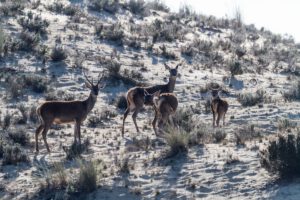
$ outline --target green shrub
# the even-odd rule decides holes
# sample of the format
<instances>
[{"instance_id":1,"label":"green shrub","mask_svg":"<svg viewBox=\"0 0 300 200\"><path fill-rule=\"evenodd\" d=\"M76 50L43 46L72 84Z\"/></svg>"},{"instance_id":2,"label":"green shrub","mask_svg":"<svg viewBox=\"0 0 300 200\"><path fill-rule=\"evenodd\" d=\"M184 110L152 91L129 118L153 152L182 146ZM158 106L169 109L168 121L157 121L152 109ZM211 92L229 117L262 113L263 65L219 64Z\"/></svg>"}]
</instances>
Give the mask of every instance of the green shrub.
<instances>
[{"instance_id":1,"label":"green shrub","mask_svg":"<svg viewBox=\"0 0 300 200\"><path fill-rule=\"evenodd\" d=\"M169 129L167 132L165 137L167 145L168 145L168 151L166 157L168 158L173 157L180 153L186 153L188 150L189 134L183 130L181 128L181 130L173 128L169 128Z\"/></svg>"},{"instance_id":2,"label":"green shrub","mask_svg":"<svg viewBox=\"0 0 300 200\"><path fill-rule=\"evenodd\" d=\"M66 154L66 159L69 160L73 160L81 156L82 153L87 152L90 145L90 142L88 138L86 138L82 144L78 144L80 143L74 141L70 147L69 148L65 147L64 146L64 150Z\"/></svg>"},{"instance_id":3,"label":"green shrub","mask_svg":"<svg viewBox=\"0 0 300 200\"><path fill-rule=\"evenodd\" d=\"M298 82L294 82L290 88L286 91L283 94L284 99L289 101L294 100L300 100L300 81L296 81Z\"/></svg>"},{"instance_id":4,"label":"green shrub","mask_svg":"<svg viewBox=\"0 0 300 200\"><path fill-rule=\"evenodd\" d=\"M65 60L67 57L67 53L65 49L63 47L56 45L52 50L50 56L51 60L55 62L59 62Z\"/></svg>"},{"instance_id":5,"label":"green shrub","mask_svg":"<svg viewBox=\"0 0 300 200\"><path fill-rule=\"evenodd\" d=\"M289 134L286 136L280 135L274 140L270 140L266 149L260 152L261 162L262 166L271 172L279 174L281 178L290 177L299 177L300 173L300 137L299 133L295 134Z\"/></svg>"},{"instance_id":6,"label":"green shrub","mask_svg":"<svg viewBox=\"0 0 300 200\"><path fill-rule=\"evenodd\" d=\"M15 143L17 143L23 146L24 146L28 145L30 141L29 137L23 129L15 129L17 130L12 130L8 132L8 135L11 140Z\"/></svg>"},{"instance_id":7,"label":"green shrub","mask_svg":"<svg viewBox=\"0 0 300 200\"><path fill-rule=\"evenodd\" d=\"M264 90L260 89L259 89L254 93L245 93L239 94L238 99L238 100L241 104L241 105L245 107L249 106L253 106L260 103L263 103L264 101L265 96L266 92Z\"/></svg>"},{"instance_id":8,"label":"green shrub","mask_svg":"<svg viewBox=\"0 0 300 200\"><path fill-rule=\"evenodd\" d=\"M43 19L38 15L34 15L36 16L25 18L26 17L21 17L18 21L18 23L24 28L22 29L28 30L28 31L42 34L46 34L47 32L47 30L46 30L49 25L49 22L47 20Z\"/></svg>"},{"instance_id":9,"label":"green shrub","mask_svg":"<svg viewBox=\"0 0 300 200\"><path fill-rule=\"evenodd\" d=\"M80 165L79 178L78 183L78 187L79 191L87 192L91 192L95 190L97 187L97 171L95 163L91 162L81 162Z\"/></svg>"},{"instance_id":10,"label":"green shrub","mask_svg":"<svg viewBox=\"0 0 300 200\"><path fill-rule=\"evenodd\" d=\"M117 12L120 6L119 0L88 0L89 4L88 3L88 8L91 10L101 12L101 11L105 11L109 13L113 14Z\"/></svg>"},{"instance_id":11,"label":"green shrub","mask_svg":"<svg viewBox=\"0 0 300 200\"><path fill-rule=\"evenodd\" d=\"M4 147L3 160L2 164L5 165L15 165L21 162L29 162L29 158L27 154L23 151L22 150L18 145L7 145Z\"/></svg>"},{"instance_id":12,"label":"green shrub","mask_svg":"<svg viewBox=\"0 0 300 200\"><path fill-rule=\"evenodd\" d=\"M279 131L283 132L281 131L283 131L292 129L296 127L297 125L297 123L290 120L291 119L284 118L283 119L279 119L277 123L277 124Z\"/></svg>"},{"instance_id":13,"label":"green shrub","mask_svg":"<svg viewBox=\"0 0 300 200\"><path fill-rule=\"evenodd\" d=\"M126 97L123 93L122 95L119 95L116 100L116 106L117 108L125 110L127 107L127 102Z\"/></svg>"}]
</instances>

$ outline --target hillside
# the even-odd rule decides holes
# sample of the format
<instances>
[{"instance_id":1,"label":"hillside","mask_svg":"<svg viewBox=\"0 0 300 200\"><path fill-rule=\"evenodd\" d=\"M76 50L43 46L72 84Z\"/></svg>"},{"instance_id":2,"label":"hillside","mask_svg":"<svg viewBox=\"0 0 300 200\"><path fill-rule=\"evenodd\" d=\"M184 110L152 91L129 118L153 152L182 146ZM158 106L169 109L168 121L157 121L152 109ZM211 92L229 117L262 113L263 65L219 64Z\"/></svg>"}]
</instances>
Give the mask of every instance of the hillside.
<instances>
[{"instance_id":1,"label":"hillside","mask_svg":"<svg viewBox=\"0 0 300 200\"><path fill-rule=\"evenodd\" d=\"M178 13L172 13L161 1L69 0L0 0L0 122L1 126L0 149L0 199L203 199L299 199L299 176L300 140L299 131L300 109L300 46L289 36L277 35L263 28L259 30L253 25L244 25L237 10L235 19L222 19L196 14L187 7L182 7ZM174 120L179 128L166 128L157 137L152 129L153 107L145 106L136 119L141 133L137 133L130 113L126 120L124 139L121 130L126 104L124 97L129 88L136 86L148 86L168 83L169 73L164 63L173 68L179 64L174 92L179 102ZM35 109L45 101L60 100L83 100L88 98L90 89L86 87L84 73L96 82L99 74L104 74L105 88L99 91L96 104L81 126L82 147L74 145L74 125L53 125L48 132L47 140L51 150L49 155L41 135L39 139L40 153L35 152L35 132L39 124ZM210 105L211 87L221 87L220 97L229 103L224 126L213 128Z\"/></svg>"}]
</instances>

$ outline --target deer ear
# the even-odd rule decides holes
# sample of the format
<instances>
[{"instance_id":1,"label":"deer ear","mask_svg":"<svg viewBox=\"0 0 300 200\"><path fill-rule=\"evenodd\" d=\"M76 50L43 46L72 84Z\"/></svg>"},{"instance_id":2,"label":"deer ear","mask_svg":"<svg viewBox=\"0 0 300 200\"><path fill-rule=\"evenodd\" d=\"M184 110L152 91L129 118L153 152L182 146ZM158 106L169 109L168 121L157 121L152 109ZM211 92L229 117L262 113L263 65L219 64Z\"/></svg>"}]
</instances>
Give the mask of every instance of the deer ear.
<instances>
[{"instance_id":1,"label":"deer ear","mask_svg":"<svg viewBox=\"0 0 300 200\"><path fill-rule=\"evenodd\" d=\"M159 97L161 91L160 90L156 92L154 94L155 97Z\"/></svg>"},{"instance_id":2,"label":"deer ear","mask_svg":"<svg viewBox=\"0 0 300 200\"><path fill-rule=\"evenodd\" d=\"M149 94L145 89L144 92L144 96L149 95Z\"/></svg>"},{"instance_id":3,"label":"deer ear","mask_svg":"<svg viewBox=\"0 0 300 200\"><path fill-rule=\"evenodd\" d=\"M165 62L164 64L165 68L168 70L170 70L170 68Z\"/></svg>"},{"instance_id":4,"label":"deer ear","mask_svg":"<svg viewBox=\"0 0 300 200\"><path fill-rule=\"evenodd\" d=\"M92 88L91 84L89 82L85 81L86 88L87 86L90 90Z\"/></svg>"},{"instance_id":5,"label":"deer ear","mask_svg":"<svg viewBox=\"0 0 300 200\"><path fill-rule=\"evenodd\" d=\"M105 88L106 87L106 83L102 83L104 84L98 84L98 88L101 89Z\"/></svg>"}]
</instances>

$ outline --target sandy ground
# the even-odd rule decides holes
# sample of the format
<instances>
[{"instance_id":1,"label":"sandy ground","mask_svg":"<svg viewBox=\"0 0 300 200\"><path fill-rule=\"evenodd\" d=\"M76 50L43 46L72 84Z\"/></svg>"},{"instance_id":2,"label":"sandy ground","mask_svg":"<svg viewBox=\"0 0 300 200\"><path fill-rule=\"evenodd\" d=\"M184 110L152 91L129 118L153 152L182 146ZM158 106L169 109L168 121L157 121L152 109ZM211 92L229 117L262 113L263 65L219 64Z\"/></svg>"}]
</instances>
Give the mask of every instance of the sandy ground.
<instances>
[{"instance_id":1,"label":"sandy ground","mask_svg":"<svg viewBox=\"0 0 300 200\"><path fill-rule=\"evenodd\" d=\"M86 121L82 126L82 137L91 139L91 147L89 151L82 156L87 159L102 159L109 168L103 171L109 175L98 182L101 187L89 195L87 199L263 199L300 199L299 184L297 180L292 183L279 183L274 181L275 177L267 172L260 164L259 151L266 143L266 138L261 141L255 140L247 142L245 147L235 145L234 132L243 125L254 124L265 137L277 133L277 119L286 118L299 122L300 102L284 102L279 92L285 89L290 82L284 73L273 73L268 70L262 75L250 73L246 73L237 76L232 80L233 88L222 81L223 76L229 76L228 72L217 66L211 70L202 68L198 70L191 64L185 63L179 67L180 77L177 78L175 92L179 101L179 107L200 105L201 113L192 116L197 120L210 125L212 118L211 114L205 114L204 102L210 96L198 93L200 88L213 81L223 84L228 91L228 95L222 94L222 98L226 99L230 105L224 129L227 134L227 142L219 144L208 144L191 147L186 155L182 155L163 162L159 158L166 147L162 139L155 136L150 124L154 114L149 107L138 115L138 124L141 129L141 133L136 133L131 116L127 118L125 126L125 137L121 138L121 127L123 110L116 109L115 105L110 105L111 100L120 94L126 92L129 86L122 84L117 86L109 85L101 91L91 115L100 113L104 109L114 110L118 115L95 128L88 128ZM54 46L56 36L60 36L64 46L70 55L64 66L50 62L46 63L47 74L49 78L54 74L57 78L50 87L74 94L76 99L87 98L89 91L84 87L82 71L72 68L73 59L77 52L88 55L84 65L88 70L89 75L96 77L102 67L94 58L101 55L109 56L113 49L112 45L95 39L92 25L97 19L109 23L117 20L126 21L129 17L122 13L116 17L98 15L94 13L88 13L84 3L85 16L78 30L62 29L73 24L69 17L49 12L41 5L38 9L33 11L50 21L48 39L44 44ZM73 138L73 126L63 125L60 130L51 129L48 134L48 140L52 153L47 155L44 143L40 140L40 153L36 156L33 146L26 149L30 158L30 164L22 164L15 166L1 166L0 180L5 186L5 190L0 192L0 199L29 199L38 191L44 175L42 169L58 161L63 161L66 168L72 167L74 162L66 161L63 146L71 145ZM147 68L148 72L143 72L144 82L152 84L166 83L164 78L168 77L168 71L164 69L163 63L166 59L154 55L149 57L145 50L135 51L125 47L120 53L121 70L134 68L130 65L138 56ZM262 108L256 106L243 108L237 100L237 95L241 92L254 92L258 88L264 88L271 97L273 102L263 104ZM0 67L20 68L26 72L34 72L42 64L32 56L19 55L12 58ZM116 161L125 158L129 158L132 168L129 174L117 174ZM201 38L209 38L206 34L198 31L194 34L188 33L186 41L167 44L180 57L179 47L198 34ZM25 96L23 100L27 106L41 104L44 100L42 95L30 94ZM143 140L149 136L151 145L149 151L134 148L133 139ZM4 28L12 32L21 29L14 18L4 23ZM0 104L2 114L13 110L14 102L5 102L1 100ZM28 123L25 127L33 144L36 125ZM68 40L69 35L81 37L80 41ZM143 20L137 20L137 24L154 20L150 17ZM253 87L250 83L253 78L257 79L258 85ZM236 158L236 162L227 165L229 158ZM1 96L5 96L5 88L1 87ZM168 63L175 66L181 59ZM220 37L225 37L229 34L227 29ZM209 39L216 40L218 36L210 36Z\"/></svg>"}]
</instances>

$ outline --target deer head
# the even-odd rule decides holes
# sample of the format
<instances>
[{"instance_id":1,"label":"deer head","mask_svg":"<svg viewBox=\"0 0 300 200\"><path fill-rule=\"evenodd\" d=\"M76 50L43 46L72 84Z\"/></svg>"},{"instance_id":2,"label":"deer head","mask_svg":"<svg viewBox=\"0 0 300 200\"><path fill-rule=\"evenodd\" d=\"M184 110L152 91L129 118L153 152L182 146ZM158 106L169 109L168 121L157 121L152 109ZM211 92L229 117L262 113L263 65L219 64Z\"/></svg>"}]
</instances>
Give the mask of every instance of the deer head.
<instances>
[{"instance_id":1,"label":"deer head","mask_svg":"<svg viewBox=\"0 0 300 200\"><path fill-rule=\"evenodd\" d=\"M85 83L85 85L90 89L92 94L96 96L98 95L100 89L102 89L107 85L104 83L102 83L102 80L104 76L103 73L99 73L98 80L96 84L93 83L93 77L91 81L90 81L85 73L86 72L82 72L84 73L85 80L86 78Z\"/></svg>"}]
</instances>

